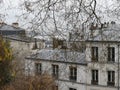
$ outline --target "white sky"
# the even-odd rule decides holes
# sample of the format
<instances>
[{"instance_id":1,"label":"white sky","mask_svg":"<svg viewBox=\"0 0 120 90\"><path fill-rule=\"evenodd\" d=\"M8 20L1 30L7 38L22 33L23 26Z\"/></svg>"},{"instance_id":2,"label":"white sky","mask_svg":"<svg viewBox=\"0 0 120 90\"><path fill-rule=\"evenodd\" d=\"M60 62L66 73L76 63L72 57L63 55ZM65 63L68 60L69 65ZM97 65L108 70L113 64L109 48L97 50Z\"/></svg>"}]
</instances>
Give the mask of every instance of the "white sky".
<instances>
[{"instance_id":1,"label":"white sky","mask_svg":"<svg viewBox=\"0 0 120 90\"><path fill-rule=\"evenodd\" d=\"M17 16L21 14L23 11L24 10L20 10L20 6L19 5L24 1L26 0L0 0L1 1L3 1L3 4L0 4L1 7L0 12L0 13L5 15L6 16L5 20L3 17L2 20L9 24L11 24L13 22L17 22ZM105 8L108 8L109 9L113 7L114 6L110 5L114 3L112 2L116 0L97 0L97 7L98 5L97 9L99 10L100 9L101 10L102 8L103 12ZM103 16L102 19L104 17L105 20L107 20L109 19ZM21 23L23 22L18 22Z\"/></svg>"},{"instance_id":2,"label":"white sky","mask_svg":"<svg viewBox=\"0 0 120 90\"><path fill-rule=\"evenodd\" d=\"M5 20L3 17L2 20L3 20L7 23L11 24L12 22L16 22L17 21L17 17L16 16L21 14L22 12L23 11L18 8L20 8L19 5L23 0L3 0L3 2L4 3L0 4L1 9L0 10L0 14L2 14L6 16Z\"/></svg>"}]
</instances>

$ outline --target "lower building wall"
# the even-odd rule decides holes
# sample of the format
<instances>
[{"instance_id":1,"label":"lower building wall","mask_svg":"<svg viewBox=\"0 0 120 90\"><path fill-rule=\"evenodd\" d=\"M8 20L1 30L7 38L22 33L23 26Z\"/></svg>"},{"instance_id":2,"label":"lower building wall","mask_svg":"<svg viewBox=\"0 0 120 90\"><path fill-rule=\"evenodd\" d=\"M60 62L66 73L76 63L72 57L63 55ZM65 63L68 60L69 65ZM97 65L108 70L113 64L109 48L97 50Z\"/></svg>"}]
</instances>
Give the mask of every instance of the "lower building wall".
<instances>
[{"instance_id":1,"label":"lower building wall","mask_svg":"<svg viewBox=\"0 0 120 90\"><path fill-rule=\"evenodd\" d=\"M58 82L58 90L69 90L69 88L73 88L77 90L86 90L87 86L86 88L86 85L74 83L72 82L59 81Z\"/></svg>"},{"instance_id":2,"label":"lower building wall","mask_svg":"<svg viewBox=\"0 0 120 90\"><path fill-rule=\"evenodd\" d=\"M51 76L52 74L52 66L53 64L58 65L59 65L60 68L58 69L60 69L59 78L56 82L57 87L58 85L58 90L69 90L69 88L73 88L77 90L119 90L116 87L108 86L106 84L102 85L101 83L97 85L92 85L90 84L92 83L87 81L91 81L91 74L86 72L86 66L76 65L69 64L50 62L46 61L32 60L26 60L26 75L35 75L35 63L41 63L42 65L42 71L43 73L46 72L50 74ZM69 66L76 66L78 68L77 71L78 72L77 77L77 81L73 82L69 80ZM100 81L100 78L99 79Z\"/></svg>"},{"instance_id":3,"label":"lower building wall","mask_svg":"<svg viewBox=\"0 0 120 90\"><path fill-rule=\"evenodd\" d=\"M90 85L83 83L83 84L71 82L62 81L58 81L57 85L58 83L58 90L69 90L69 88L73 88L77 90L118 90L118 88L117 87L107 86L94 85Z\"/></svg>"}]
</instances>

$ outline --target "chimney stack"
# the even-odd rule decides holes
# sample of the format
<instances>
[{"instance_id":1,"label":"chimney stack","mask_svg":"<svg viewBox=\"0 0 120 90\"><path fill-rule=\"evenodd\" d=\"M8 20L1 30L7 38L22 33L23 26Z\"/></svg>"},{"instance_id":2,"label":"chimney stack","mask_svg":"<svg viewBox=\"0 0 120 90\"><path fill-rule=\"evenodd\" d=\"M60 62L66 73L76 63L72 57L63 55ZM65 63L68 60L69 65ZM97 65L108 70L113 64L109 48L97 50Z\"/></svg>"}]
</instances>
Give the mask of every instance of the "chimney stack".
<instances>
[{"instance_id":1,"label":"chimney stack","mask_svg":"<svg viewBox=\"0 0 120 90\"><path fill-rule=\"evenodd\" d=\"M6 23L4 23L4 22L0 20L0 26L1 26Z\"/></svg>"},{"instance_id":2,"label":"chimney stack","mask_svg":"<svg viewBox=\"0 0 120 90\"><path fill-rule=\"evenodd\" d=\"M12 23L12 26L16 28L18 28L19 24L17 22L13 22L15 23Z\"/></svg>"},{"instance_id":3,"label":"chimney stack","mask_svg":"<svg viewBox=\"0 0 120 90\"><path fill-rule=\"evenodd\" d=\"M112 25L116 24L116 22L112 21L111 22Z\"/></svg>"}]
</instances>

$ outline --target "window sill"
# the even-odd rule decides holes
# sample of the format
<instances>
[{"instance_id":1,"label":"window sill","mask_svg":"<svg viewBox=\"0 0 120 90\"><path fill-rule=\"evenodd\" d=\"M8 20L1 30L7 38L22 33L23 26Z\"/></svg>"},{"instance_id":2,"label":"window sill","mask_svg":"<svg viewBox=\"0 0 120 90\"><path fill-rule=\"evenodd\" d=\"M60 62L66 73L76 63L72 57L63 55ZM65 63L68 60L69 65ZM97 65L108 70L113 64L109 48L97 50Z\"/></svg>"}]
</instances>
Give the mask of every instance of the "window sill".
<instances>
[{"instance_id":1,"label":"window sill","mask_svg":"<svg viewBox=\"0 0 120 90\"><path fill-rule=\"evenodd\" d=\"M75 80L69 79L70 82L77 82L77 80Z\"/></svg>"},{"instance_id":2,"label":"window sill","mask_svg":"<svg viewBox=\"0 0 120 90\"><path fill-rule=\"evenodd\" d=\"M53 75L51 76L55 79L59 79L59 76Z\"/></svg>"},{"instance_id":3,"label":"window sill","mask_svg":"<svg viewBox=\"0 0 120 90\"><path fill-rule=\"evenodd\" d=\"M115 63L115 61L107 61L107 63Z\"/></svg>"},{"instance_id":4,"label":"window sill","mask_svg":"<svg viewBox=\"0 0 120 90\"><path fill-rule=\"evenodd\" d=\"M95 60L91 60L91 62L100 62L96 60Z\"/></svg>"}]
</instances>

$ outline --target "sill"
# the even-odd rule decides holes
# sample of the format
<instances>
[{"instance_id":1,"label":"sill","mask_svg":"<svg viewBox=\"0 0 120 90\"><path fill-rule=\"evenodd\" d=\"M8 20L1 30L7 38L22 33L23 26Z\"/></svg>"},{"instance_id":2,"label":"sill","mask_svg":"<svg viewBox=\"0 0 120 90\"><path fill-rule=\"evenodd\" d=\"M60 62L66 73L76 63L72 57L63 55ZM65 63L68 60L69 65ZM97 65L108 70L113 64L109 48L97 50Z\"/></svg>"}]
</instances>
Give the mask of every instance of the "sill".
<instances>
[{"instance_id":1,"label":"sill","mask_svg":"<svg viewBox=\"0 0 120 90\"><path fill-rule=\"evenodd\" d=\"M98 83L91 83L91 85L98 85Z\"/></svg>"},{"instance_id":2,"label":"sill","mask_svg":"<svg viewBox=\"0 0 120 90\"><path fill-rule=\"evenodd\" d=\"M77 80L69 79L71 82L77 82Z\"/></svg>"},{"instance_id":3,"label":"sill","mask_svg":"<svg viewBox=\"0 0 120 90\"><path fill-rule=\"evenodd\" d=\"M109 63L115 63L115 61L106 61Z\"/></svg>"},{"instance_id":4,"label":"sill","mask_svg":"<svg viewBox=\"0 0 120 90\"><path fill-rule=\"evenodd\" d=\"M55 79L59 79L59 78L55 76L51 76Z\"/></svg>"},{"instance_id":5,"label":"sill","mask_svg":"<svg viewBox=\"0 0 120 90\"><path fill-rule=\"evenodd\" d=\"M107 84L107 86L111 87L115 87L115 85Z\"/></svg>"},{"instance_id":6,"label":"sill","mask_svg":"<svg viewBox=\"0 0 120 90\"><path fill-rule=\"evenodd\" d=\"M118 63L114 61L89 61L92 63L102 63L113 64Z\"/></svg>"},{"instance_id":7,"label":"sill","mask_svg":"<svg viewBox=\"0 0 120 90\"><path fill-rule=\"evenodd\" d=\"M51 76L55 79L59 79L59 77L57 76L53 76L55 75Z\"/></svg>"},{"instance_id":8,"label":"sill","mask_svg":"<svg viewBox=\"0 0 120 90\"><path fill-rule=\"evenodd\" d=\"M73 82L76 82L77 81L77 77L71 76L69 76L69 80Z\"/></svg>"},{"instance_id":9,"label":"sill","mask_svg":"<svg viewBox=\"0 0 120 90\"><path fill-rule=\"evenodd\" d=\"M43 73L35 73L36 76L39 76Z\"/></svg>"},{"instance_id":10,"label":"sill","mask_svg":"<svg viewBox=\"0 0 120 90\"><path fill-rule=\"evenodd\" d=\"M91 60L91 62L98 62L98 60Z\"/></svg>"},{"instance_id":11,"label":"sill","mask_svg":"<svg viewBox=\"0 0 120 90\"><path fill-rule=\"evenodd\" d=\"M94 62L98 62L98 57L97 59L95 58L91 58L91 61Z\"/></svg>"}]
</instances>

